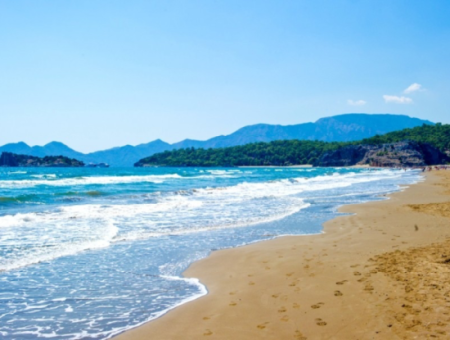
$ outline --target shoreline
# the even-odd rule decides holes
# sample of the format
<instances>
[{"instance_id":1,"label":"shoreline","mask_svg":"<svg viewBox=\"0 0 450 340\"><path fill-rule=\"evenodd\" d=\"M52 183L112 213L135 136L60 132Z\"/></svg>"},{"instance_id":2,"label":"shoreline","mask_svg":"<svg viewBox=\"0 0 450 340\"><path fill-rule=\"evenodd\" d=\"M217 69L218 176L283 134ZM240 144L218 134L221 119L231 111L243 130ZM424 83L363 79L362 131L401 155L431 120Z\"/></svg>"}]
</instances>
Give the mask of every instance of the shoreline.
<instances>
[{"instance_id":1,"label":"shoreline","mask_svg":"<svg viewBox=\"0 0 450 340\"><path fill-rule=\"evenodd\" d=\"M296 339L319 338L352 339L381 338L403 338L413 334L431 334L417 326L423 323L405 320L402 304L396 303L404 297L403 290L392 289L400 285L374 267L374 256L398 250L404 251L412 246L426 246L450 236L450 232L439 227L446 222L443 217L416 211L407 206L439 203L448 201L448 196L439 192L441 187L434 185L444 177L450 181L450 174L441 174L425 174L426 180L412 185L406 189L389 195L390 199L340 207L339 211L353 214L335 218L325 223L322 233L311 235L285 236L240 247L216 251L206 258L192 264L182 275L186 278L198 278L207 289L208 294L173 309L162 316L118 335L114 339L184 339L194 339L206 337L212 339L247 339L264 338L269 339L292 338ZM412 322L413 327L405 328L405 322ZM429 224L435 220L435 227Z\"/></svg>"},{"instance_id":2,"label":"shoreline","mask_svg":"<svg viewBox=\"0 0 450 340\"><path fill-rule=\"evenodd\" d=\"M236 166L236 168L311 168L315 167L311 164L304 164L302 165L275 166ZM345 166L333 167L329 167L332 168L378 168L367 164L358 164L356 165Z\"/></svg>"}]
</instances>

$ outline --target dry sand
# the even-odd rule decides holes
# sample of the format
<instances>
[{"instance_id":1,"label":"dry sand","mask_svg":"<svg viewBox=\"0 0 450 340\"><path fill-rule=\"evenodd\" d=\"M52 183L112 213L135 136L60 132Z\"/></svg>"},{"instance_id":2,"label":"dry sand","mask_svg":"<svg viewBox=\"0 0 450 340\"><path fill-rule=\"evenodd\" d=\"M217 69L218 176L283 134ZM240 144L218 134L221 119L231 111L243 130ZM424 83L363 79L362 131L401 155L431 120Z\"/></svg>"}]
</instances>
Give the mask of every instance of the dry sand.
<instances>
[{"instance_id":1,"label":"dry sand","mask_svg":"<svg viewBox=\"0 0 450 340\"><path fill-rule=\"evenodd\" d=\"M185 272L185 276L199 278L208 288L210 294L177 308L158 319L118 336L116 340L165 339L400 339L450 338L450 172L441 171L426 175L426 181L392 195L390 200L343 207L340 211L357 213L355 215L339 217L324 224L325 234L310 236L284 237L239 248L214 252L207 258L195 263Z\"/></svg>"}]
</instances>

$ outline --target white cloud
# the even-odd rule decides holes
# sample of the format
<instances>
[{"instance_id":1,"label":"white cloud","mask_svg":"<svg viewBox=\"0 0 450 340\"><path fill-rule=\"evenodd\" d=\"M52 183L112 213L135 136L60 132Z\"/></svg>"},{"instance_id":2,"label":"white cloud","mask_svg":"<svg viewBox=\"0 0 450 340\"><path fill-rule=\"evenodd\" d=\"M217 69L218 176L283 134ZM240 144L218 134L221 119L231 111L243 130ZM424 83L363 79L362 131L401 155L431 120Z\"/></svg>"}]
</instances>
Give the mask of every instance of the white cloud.
<instances>
[{"instance_id":1,"label":"white cloud","mask_svg":"<svg viewBox=\"0 0 450 340\"><path fill-rule=\"evenodd\" d=\"M390 103L405 104L409 104L413 102L413 101L411 98L403 96L399 97L401 96L386 95L383 95L383 97L386 103Z\"/></svg>"},{"instance_id":2,"label":"white cloud","mask_svg":"<svg viewBox=\"0 0 450 340\"><path fill-rule=\"evenodd\" d=\"M348 101L347 99L347 103L350 105L355 106L362 106L366 104L367 102L363 100L353 100L349 99Z\"/></svg>"},{"instance_id":3,"label":"white cloud","mask_svg":"<svg viewBox=\"0 0 450 340\"><path fill-rule=\"evenodd\" d=\"M414 83L412 84L407 88L403 91L406 95L407 94L418 91L423 87L421 85L417 83Z\"/></svg>"}]
</instances>

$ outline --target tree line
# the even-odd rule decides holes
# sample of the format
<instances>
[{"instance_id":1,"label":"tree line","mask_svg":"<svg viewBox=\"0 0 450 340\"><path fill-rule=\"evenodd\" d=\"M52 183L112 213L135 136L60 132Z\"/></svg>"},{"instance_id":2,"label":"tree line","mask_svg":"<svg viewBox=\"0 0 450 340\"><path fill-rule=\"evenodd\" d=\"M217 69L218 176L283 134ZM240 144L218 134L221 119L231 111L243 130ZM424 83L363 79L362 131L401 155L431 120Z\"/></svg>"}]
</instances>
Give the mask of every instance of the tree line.
<instances>
[{"instance_id":1,"label":"tree line","mask_svg":"<svg viewBox=\"0 0 450 340\"><path fill-rule=\"evenodd\" d=\"M391 132L383 135L379 135L359 141L347 142L331 142L300 140L286 140L252 143L239 146L209 149L197 148L188 148L162 152L143 159L136 163L135 166L200 166L204 167L227 166L281 166L313 164L326 152L333 151L344 146L363 144L375 145L411 140L421 143L429 143L444 152L450 150L450 125L444 125L439 123L435 125L428 125Z\"/></svg>"}]
</instances>

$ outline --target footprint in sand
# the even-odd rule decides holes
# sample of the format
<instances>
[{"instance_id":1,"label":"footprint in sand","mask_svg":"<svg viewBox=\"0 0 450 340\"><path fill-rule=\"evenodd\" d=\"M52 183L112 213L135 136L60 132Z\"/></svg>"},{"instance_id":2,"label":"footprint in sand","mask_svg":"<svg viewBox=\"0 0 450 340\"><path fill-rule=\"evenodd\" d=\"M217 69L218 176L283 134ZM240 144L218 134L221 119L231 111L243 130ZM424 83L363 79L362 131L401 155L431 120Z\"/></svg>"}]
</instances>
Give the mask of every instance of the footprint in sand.
<instances>
[{"instance_id":1,"label":"footprint in sand","mask_svg":"<svg viewBox=\"0 0 450 340\"><path fill-rule=\"evenodd\" d=\"M207 329L206 328L205 333L202 334L205 336L209 336L213 334L213 332L211 330Z\"/></svg>"},{"instance_id":2,"label":"footprint in sand","mask_svg":"<svg viewBox=\"0 0 450 340\"><path fill-rule=\"evenodd\" d=\"M234 292L229 292L229 295L235 295L236 293L236 291L232 291Z\"/></svg>"},{"instance_id":3,"label":"footprint in sand","mask_svg":"<svg viewBox=\"0 0 450 340\"><path fill-rule=\"evenodd\" d=\"M287 273L286 276L290 277L291 276L295 273L292 272L291 273Z\"/></svg>"},{"instance_id":4,"label":"footprint in sand","mask_svg":"<svg viewBox=\"0 0 450 340\"><path fill-rule=\"evenodd\" d=\"M277 311L280 313L285 313L287 311L285 307L284 306L282 307Z\"/></svg>"},{"instance_id":5,"label":"footprint in sand","mask_svg":"<svg viewBox=\"0 0 450 340\"><path fill-rule=\"evenodd\" d=\"M298 303L293 303L293 308L297 309L301 307L300 306Z\"/></svg>"},{"instance_id":6,"label":"footprint in sand","mask_svg":"<svg viewBox=\"0 0 450 340\"><path fill-rule=\"evenodd\" d=\"M250 283L249 281L249 285L255 285L255 283L251 281Z\"/></svg>"},{"instance_id":7,"label":"footprint in sand","mask_svg":"<svg viewBox=\"0 0 450 340\"><path fill-rule=\"evenodd\" d=\"M236 306L237 304L238 303L231 301L233 302L230 302L229 306Z\"/></svg>"},{"instance_id":8,"label":"footprint in sand","mask_svg":"<svg viewBox=\"0 0 450 340\"><path fill-rule=\"evenodd\" d=\"M362 274L360 272L356 271L353 273L355 276L359 276Z\"/></svg>"},{"instance_id":9,"label":"footprint in sand","mask_svg":"<svg viewBox=\"0 0 450 340\"><path fill-rule=\"evenodd\" d=\"M319 326L326 326L327 324L326 322L319 318L317 319L316 320L316 324Z\"/></svg>"},{"instance_id":10,"label":"footprint in sand","mask_svg":"<svg viewBox=\"0 0 450 340\"><path fill-rule=\"evenodd\" d=\"M206 320L205 321L210 319L210 317L206 316L202 318L204 319L202 320Z\"/></svg>"},{"instance_id":11,"label":"footprint in sand","mask_svg":"<svg viewBox=\"0 0 450 340\"><path fill-rule=\"evenodd\" d=\"M303 335L300 331L296 330L294 334L294 338L298 340L306 340L308 339L304 336Z\"/></svg>"},{"instance_id":12,"label":"footprint in sand","mask_svg":"<svg viewBox=\"0 0 450 340\"><path fill-rule=\"evenodd\" d=\"M342 285L347 282L349 281L347 280L343 280L335 283L337 284L335 285Z\"/></svg>"},{"instance_id":13,"label":"footprint in sand","mask_svg":"<svg viewBox=\"0 0 450 340\"><path fill-rule=\"evenodd\" d=\"M256 326L258 329L262 329L261 330L266 328L266 325L270 324L268 323L270 322L265 322Z\"/></svg>"},{"instance_id":14,"label":"footprint in sand","mask_svg":"<svg viewBox=\"0 0 450 340\"><path fill-rule=\"evenodd\" d=\"M289 317L286 315L284 315L280 320L280 321L287 322L289 321Z\"/></svg>"},{"instance_id":15,"label":"footprint in sand","mask_svg":"<svg viewBox=\"0 0 450 340\"><path fill-rule=\"evenodd\" d=\"M338 290L334 292L334 296L340 297L338 296L343 296L343 293Z\"/></svg>"},{"instance_id":16,"label":"footprint in sand","mask_svg":"<svg viewBox=\"0 0 450 340\"><path fill-rule=\"evenodd\" d=\"M366 285L364 289L364 290L369 291L373 291L374 289L374 287L370 284L366 284Z\"/></svg>"},{"instance_id":17,"label":"footprint in sand","mask_svg":"<svg viewBox=\"0 0 450 340\"><path fill-rule=\"evenodd\" d=\"M274 294L273 293L272 298L278 298L279 294Z\"/></svg>"},{"instance_id":18,"label":"footprint in sand","mask_svg":"<svg viewBox=\"0 0 450 340\"><path fill-rule=\"evenodd\" d=\"M316 304L311 306L312 309L318 309L325 303L318 303Z\"/></svg>"}]
</instances>

